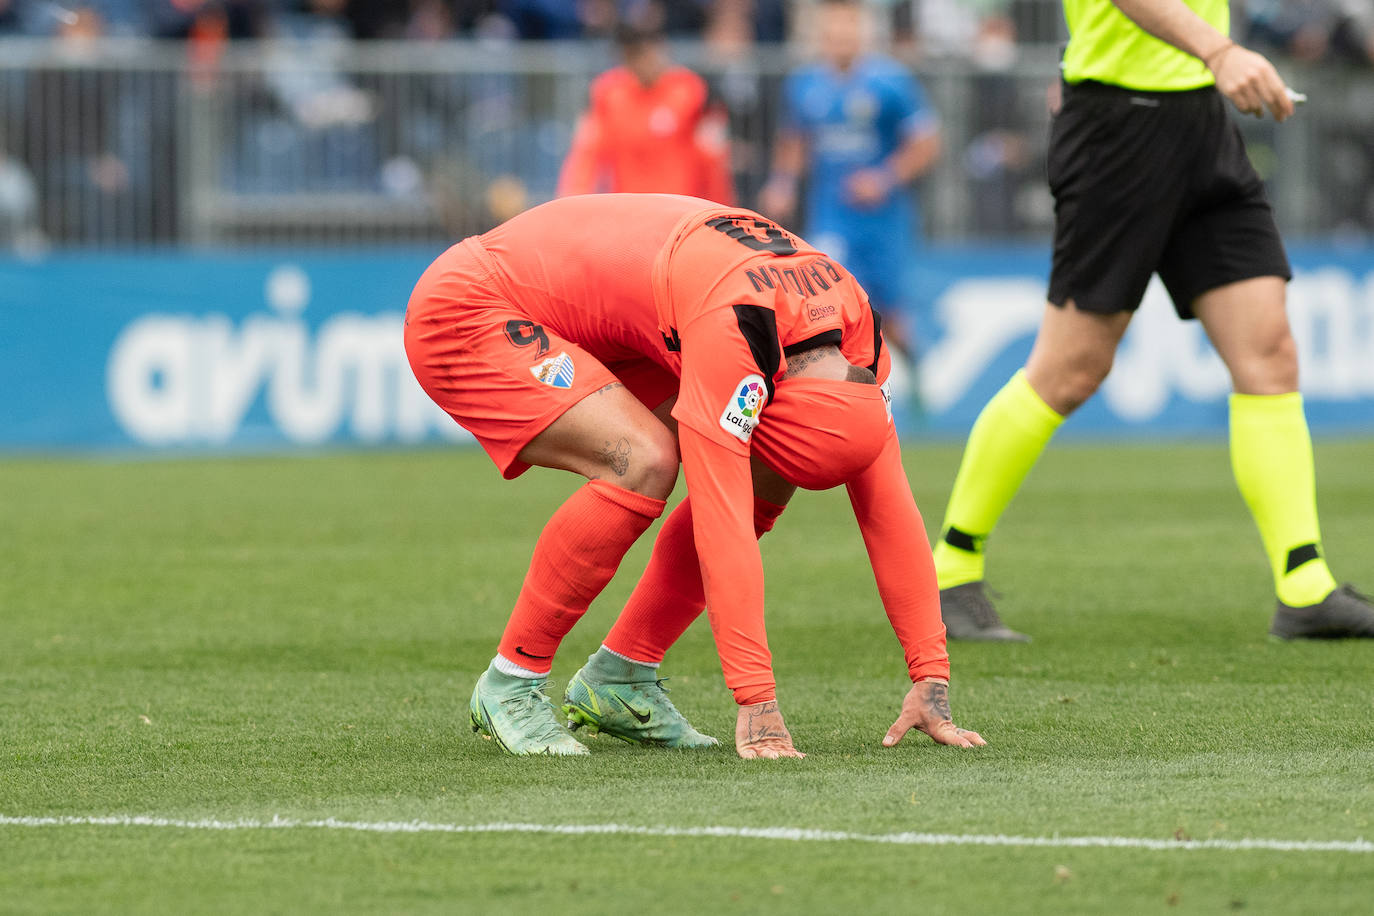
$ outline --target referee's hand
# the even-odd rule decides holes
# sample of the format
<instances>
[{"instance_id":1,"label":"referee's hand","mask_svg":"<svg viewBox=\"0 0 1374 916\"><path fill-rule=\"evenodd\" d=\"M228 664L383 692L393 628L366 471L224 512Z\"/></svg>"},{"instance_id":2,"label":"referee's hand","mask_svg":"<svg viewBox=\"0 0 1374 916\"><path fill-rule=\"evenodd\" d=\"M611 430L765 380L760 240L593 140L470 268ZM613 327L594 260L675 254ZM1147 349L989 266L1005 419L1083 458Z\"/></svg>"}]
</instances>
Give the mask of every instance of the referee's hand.
<instances>
[{"instance_id":1,"label":"referee's hand","mask_svg":"<svg viewBox=\"0 0 1374 916\"><path fill-rule=\"evenodd\" d=\"M1294 113L1294 104L1287 94L1284 82L1270 62L1264 56L1232 43L1213 55L1207 62L1215 78L1217 89L1243 113L1263 118L1266 107L1276 120L1282 122Z\"/></svg>"}]
</instances>

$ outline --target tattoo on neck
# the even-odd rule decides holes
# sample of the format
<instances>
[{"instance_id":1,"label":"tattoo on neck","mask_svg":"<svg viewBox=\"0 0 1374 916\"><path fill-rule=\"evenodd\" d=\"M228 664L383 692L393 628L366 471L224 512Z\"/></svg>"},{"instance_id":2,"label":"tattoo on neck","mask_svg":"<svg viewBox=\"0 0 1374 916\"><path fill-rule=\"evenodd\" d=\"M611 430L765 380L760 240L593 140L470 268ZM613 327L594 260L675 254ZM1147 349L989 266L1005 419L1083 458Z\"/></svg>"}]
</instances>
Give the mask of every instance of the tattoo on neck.
<instances>
[{"instance_id":1,"label":"tattoo on neck","mask_svg":"<svg viewBox=\"0 0 1374 916\"><path fill-rule=\"evenodd\" d=\"M827 346L822 346L803 351L787 358L787 368L782 378L786 379L798 375L808 366L834 356L839 356L838 348Z\"/></svg>"}]
</instances>

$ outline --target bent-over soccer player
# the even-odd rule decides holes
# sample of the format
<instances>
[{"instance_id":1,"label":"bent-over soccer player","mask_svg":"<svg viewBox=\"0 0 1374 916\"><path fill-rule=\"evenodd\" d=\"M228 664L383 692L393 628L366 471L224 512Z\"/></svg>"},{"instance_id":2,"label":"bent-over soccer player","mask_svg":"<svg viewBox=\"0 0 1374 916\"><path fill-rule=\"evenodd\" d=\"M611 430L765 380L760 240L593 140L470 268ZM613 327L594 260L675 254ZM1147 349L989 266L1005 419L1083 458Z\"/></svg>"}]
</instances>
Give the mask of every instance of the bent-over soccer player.
<instances>
[{"instance_id":1,"label":"bent-over soccer player","mask_svg":"<svg viewBox=\"0 0 1374 916\"><path fill-rule=\"evenodd\" d=\"M692 748L718 743L693 728L668 699L656 676L666 650L706 607L727 684L739 705L735 746L741 758L799 757L779 709L765 631L763 573L757 538L771 529L796 489L846 486L875 574L882 602L903 649L912 686L883 742L890 747L914 727L943 744L968 747L986 742L952 722L948 699L949 664L931 554L902 464L883 388L889 368L878 317L848 272L795 236L753 212L668 194L609 194L565 198L544 204L449 249L420 277L406 315L405 342L412 369L428 394L481 443L507 480L535 466L571 471L589 479L554 514L542 533L494 660L473 689L471 725L512 754L582 755L589 751L562 723L544 690L559 643L613 576L625 552L664 510L681 463L689 494L666 519L645 573L604 644L570 681L562 707L570 723L647 745Z\"/></svg>"}]
</instances>

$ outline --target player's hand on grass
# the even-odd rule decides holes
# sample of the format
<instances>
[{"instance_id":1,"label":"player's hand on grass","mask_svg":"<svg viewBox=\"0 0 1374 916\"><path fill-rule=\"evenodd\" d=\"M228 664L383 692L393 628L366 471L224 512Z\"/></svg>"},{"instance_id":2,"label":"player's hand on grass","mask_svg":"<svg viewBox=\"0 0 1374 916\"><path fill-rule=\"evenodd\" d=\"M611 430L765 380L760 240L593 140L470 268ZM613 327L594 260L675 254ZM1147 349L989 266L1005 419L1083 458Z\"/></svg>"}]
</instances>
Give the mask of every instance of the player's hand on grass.
<instances>
[{"instance_id":1,"label":"player's hand on grass","mask_svg":"<svg viewBox=\"0 0 1374 916\"><path fill-rule=\"evenodd\" d=\"M785 725L776 700L740 706L738 713L735 739L738 755L744 759L775 759L785 757L803 758L805 754L797 750Z\"/></svg>"},{"instance_id":2,"label":"player's hand on grass","mask_svg":"<svg viewBox=\"0 0 1374 916\"><path fill-rule=\"evenodd\" d=\"M1284 82L1270 62L1264 56L1232 43L1212 53L1205 61L1215 78L1217 89L1243 113L1263 118L1266 106L1277 121L1284 121L1294 113L1294 103L1288 94Z\"/></svg>"},{"instance_id":3,"label":"player's hand on grass","mask_svg":"<svg viewBox=\"0 0 1374 916\"><path fill-rule=\"evenodd\" d=\"M957 727L952 720L948 696L948 681L933 679L915 683L904 699L900 714L881 742L886 748L896 745L909 730L918 729L931 737L936 743L964 748L986 745L986 741L976 732Z\"/></svg>"}]
</instances>

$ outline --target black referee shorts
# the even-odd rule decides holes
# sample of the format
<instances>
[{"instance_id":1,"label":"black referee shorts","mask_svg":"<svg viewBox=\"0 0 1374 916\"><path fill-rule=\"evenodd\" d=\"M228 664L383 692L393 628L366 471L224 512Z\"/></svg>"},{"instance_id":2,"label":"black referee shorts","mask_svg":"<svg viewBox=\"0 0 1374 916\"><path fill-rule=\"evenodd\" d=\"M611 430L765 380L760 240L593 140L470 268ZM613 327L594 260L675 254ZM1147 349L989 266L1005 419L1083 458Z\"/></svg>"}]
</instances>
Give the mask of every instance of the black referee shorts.
<instances>
[{"instance_id":1,"label":"black referee shorts","mask_svg":"<svg viewBox=\"0 0 1374 916\"><path fill-rule=\"evenodd\" d=\"M1176 92L1143 92L1092 82L1064 85L1064 102L1051 127L1047 174L1056 205L1055 239L1048 300L1058 306L1071 299L1079 309L1103 314L1137 309L1152 273L1158 272L1182 318L1193 318L1192 304L1199 295L1232 282L1263 276L1291 277L1291 271L1264 188L1249 161L1238 129L1228 116L1223 97L1213 88Z\"/></svg>"}]
</instances>

